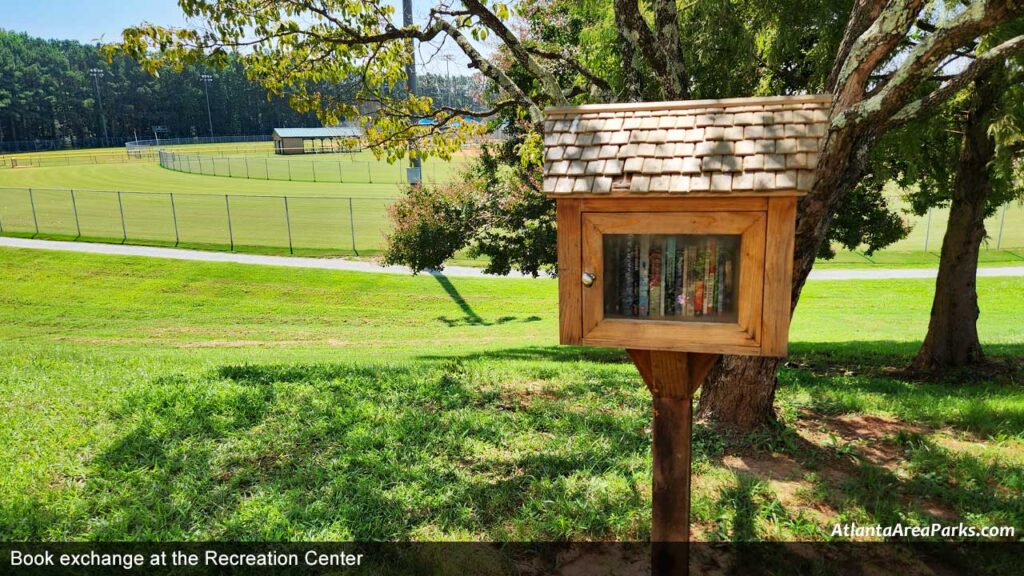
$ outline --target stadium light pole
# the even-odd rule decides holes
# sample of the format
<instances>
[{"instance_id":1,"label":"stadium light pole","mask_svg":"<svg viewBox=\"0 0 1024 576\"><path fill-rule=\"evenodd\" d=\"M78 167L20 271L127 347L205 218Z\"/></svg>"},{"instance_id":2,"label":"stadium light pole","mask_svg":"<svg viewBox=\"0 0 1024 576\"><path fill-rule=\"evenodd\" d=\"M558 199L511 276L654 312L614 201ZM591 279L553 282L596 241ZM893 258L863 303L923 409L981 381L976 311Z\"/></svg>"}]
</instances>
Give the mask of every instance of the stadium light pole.
<instances>
[{"instance_id":1,"label":"stadium light pole","mask_svg":"<svg viewBox=\"0 0 1024 576\"><path fill-rule=\"evenodd\" d=\"M413 39L408 39L408 47L410 59L406 67L407 81L407 91L410 96L415 95L417 88L417 82L415 62L415 45ZM413 26L412 0L403 0L403 26L408 27ZM411 168L421 170L421 161L419 157L415 152L416 146L414 140L410 139L409 144Z\"/></svg>"},{"instance_id":2,"label":"stadium light pole","mask_svg":"<svg viewBox=\"0 0 1024 576\"><path fill-rule=\"evenodd\" d=\"M99 79L103 77L104 71L98 68L90 68L89 73L93 78L100 114L105 147L109 144L107 126L105 118L105 113L102 101L102 94L99 85Z\"/></svg>"},{"instance_id":3,"label":"stadium light pole","mask_svg":"<svg viewBox=\"0 0 1024 576\"><path fill-rule=\"evenodd\" d=\"M453 54L447 53L442 56L446 63L446 79L447 105L450 107L454 107L453 98L454 100L454 91L451 82L450 69L450 65L454 58Z\"/></svg>"},{"instance_id":4,"label":"stadium light pole","mask_svg":"<svg viewBox=\"0 0 1024 576\"><path fill-rule=\"evenodd\" d=\"M200 79L204 85L204 90L206 98L206 102L208 115L209 130L211 138L214 136L209 96L209 83L213 81L213 76L209 74L201 74Z\"/></svg>"}]
</instances>

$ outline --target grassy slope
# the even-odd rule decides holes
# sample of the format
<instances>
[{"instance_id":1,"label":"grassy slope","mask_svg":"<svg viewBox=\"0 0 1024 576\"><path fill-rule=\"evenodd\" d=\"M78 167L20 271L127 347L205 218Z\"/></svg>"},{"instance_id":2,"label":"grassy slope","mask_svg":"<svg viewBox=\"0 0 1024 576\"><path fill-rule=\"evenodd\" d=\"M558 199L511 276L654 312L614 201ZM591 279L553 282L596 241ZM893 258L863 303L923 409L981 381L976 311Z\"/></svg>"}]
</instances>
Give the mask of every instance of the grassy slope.
<instances>
[{"instance_id":1,"label":"grassy slope","mask_svg":"<svg viewBox=\"0 0 1024 576\"><path fill-rule=\"evenodd\" d=\"M9 417L0 436L0 489L0 538L200 539L495 538L646 538L649 519L648 397L622 352L556 347L555 282L391 276L0 250L0 410ZM794 322L792 367L782 369L779 405L790 427L782 435L750 439L760 448L726 449L719 438L697 430L694 512L700 538L827 538L831 522L952 521L1018 525L1024 523L1024 398L1015 371L961 387L959 379L924 384L883 368L905 363L925 328L931 285L929 281L809 283ZM981 279L981 333L992 354L1020 356L1024 337L1019 308L1024 292L1021 279Z\"/></svg>"},{"instance_id":2,"label":"grassy slope","mask_svg":"<svg viewBox=\"0 0 1024 576\"><path fill-rule=\"evenodd\" d=\"M405 166L375 160L370 152L348 155L318 155L290 160L273 159L270 164L279 173L291 162L296 179L311 179L313 163L321 167L317 174L334 178L341 169L346 183L249 179L178 172L147 162L6 169L0 170L0 225L5 233L34 234L37 223L42 236L63 239L78 238L86 240L119 242L125 234L131 243L175 245L176 237L169 193L175 193L178 239L186 247L227 249L231 242L223 196L230 194L235 248L243 250L270 253L289 253L288 225L292 233L291 245L300 255L350 254L354 235L359 254L376 254L383 244L383 236L389 228L385 207L399 194ZM252 166L263 166L263 144L227 149L205 146L181 147L206 154L253 154ZM460 157L450 162L429 159L423 167L426 179L449 178L465 160ZM245 170L245 157L219 158L204 163L204 171L228 174L229 167L240 175ZM125 217L123 229L117 195L109 191L120 191ZM281 197L289 196L288 219ZM75 189L74 205L69 190Z\"/></svg>"}]
</instances>

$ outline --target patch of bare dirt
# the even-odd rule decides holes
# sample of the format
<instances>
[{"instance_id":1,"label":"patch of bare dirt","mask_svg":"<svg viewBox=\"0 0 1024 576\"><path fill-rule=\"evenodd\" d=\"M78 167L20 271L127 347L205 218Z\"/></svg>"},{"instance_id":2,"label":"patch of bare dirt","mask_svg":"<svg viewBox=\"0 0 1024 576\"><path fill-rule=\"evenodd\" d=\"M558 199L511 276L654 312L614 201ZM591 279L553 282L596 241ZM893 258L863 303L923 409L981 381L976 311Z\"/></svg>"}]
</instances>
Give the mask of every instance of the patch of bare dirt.
<instances>
[{"instance_id":1,"label":"patch of bare dirt","mask_svg":"<svg viewBox=\"0 0 1024 576\"><path fill-rule=\"evenodd\" d=\"M848 414L835 417L818 417L811 421L804 421L808 425L800 431L802 437L819 446L827 446L835 450L841 450L843 445L848 445L855 449L857 455L876 465L882 466L891 471L895 471L903 461L903 449L895 442L895 438L901 433L918 435L927 433L928 429L922 426L903 422L893 418L871 415Z\"/></svg>"},{"instance_id":2,"label":"patch of bare dirt","mask_svg":"<svg viewBox=\"0 0 1024 576\"><path fill-rule=\"evenodd\" d=\"M810 414L801 419L802 426L797 430L801 437L811 444L831 452L834 456L833 465L823 468L822 472L834 487L847 476L856 473L852 460L842 458L844 453L867 464L884 468L898 478L905 478L904 464L906 460L903 447L895 441L901 433L924 436L933 436L933 430L918 424L904 422L894 418L874 415L849 414L835 417L828 417ZM912 503L907 496L907 505L912 504L934 518L949 522L959 521L959 515L947 506L934 500L915 498Z\"/></svg>"}]
</instances>

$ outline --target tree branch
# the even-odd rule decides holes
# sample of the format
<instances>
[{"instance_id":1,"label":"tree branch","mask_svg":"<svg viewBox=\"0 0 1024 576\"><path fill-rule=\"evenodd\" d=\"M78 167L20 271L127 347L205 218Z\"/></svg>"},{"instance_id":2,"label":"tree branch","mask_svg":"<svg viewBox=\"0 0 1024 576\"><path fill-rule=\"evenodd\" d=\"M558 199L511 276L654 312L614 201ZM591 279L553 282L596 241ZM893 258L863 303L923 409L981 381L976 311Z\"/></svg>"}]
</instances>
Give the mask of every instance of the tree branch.
<instances>
[{"instance_id":1,"label":"tree branch","mask_svg":"<svg viewBox=\"0 0 1024 576\"><path fill-rule=\"evenodd\" d=\"M592 84L603 91L610 91L611 87L609 83L586 68L576 59L566 51L561 53L547 50L533 46L527 46L526 50L539 57L551 60L558 60L563 62L576 71L585 78Z\"/></svg>"},{"instance_id":2,"label":"tree branch","mask_svg":"<svg viewBox=\"0 0 1024 576\"><path fill-rule=\"evenodd\" d=\"M462 0L462 4L478 18L486 27L494 32L502 41L516 60L534 76L541 85L546 95L554 105L564 105L568 104L557 81L552 74L541 66L528 52L515 34L492 12L479 0Z\"/></svg>"},{"instance_id":3,"label":"tree branch","mask_svg":"<svg viewBox=\"0 0 1024 576\"><path fill-rule=\"evenodd\" d=\"M840 112L833 120L834 127L853 122L863 122L871 118L881 119L880 126L906 104L908 96L924 81L935 72L936 66L951 53L995 26L1024 13L1024 4L1013 0L981 0L950 20L939 24L936 32L923 41L906 56L903 66L896 70L888 81L877 87L869 98L862 97L848 102L849 108ZM865 35L871 33L871 28Z\"/></svg>"},{"instance_id":4,"label":"tree branch","mask_svg":"<svg viewBox=\"0 0 1024 576\"><path fill-rule=\"evenodd\" d=\"M647 24L640 12L637 0L614 0L614 8L616 20L616 25L621 35L631 44L635 51L641 54L653 70L661 88L663 97L669 100L683 98L679 78L672 78L669 66L666 61L664 51L659 47L658 40Z\"/></svg>"},{"instance_id":5,"label":"tree branch","mask_svg":"<svg viewBox=\"0 0 1024 576\"><path fill-rule=\"evenodd\" d=\"M869 2L875 6L865 8L859 5L865 12L857 17L864 19L855 23L862 26L870 17L871 22L851 44L836 77L836 102L840 109L861 100L871 75L881 63L891 58L894 52L906 38L907 33L916 21L924 0L888 0L883 9L883 2ZM844 36L844 43L849 39Z\"/></svg>"},{"instance_id":6,"label":"tree branch","mask_svg":"<svg viewBox=\"0 0 1024 576\"><path fill-rule=\"evenodd\" d=\"M944 84L929 94L906 105L890 119L888 125L893 126L904 123L946 101L952 96L965 88L975 80L988 72L1007 58L1024 53L1024 34L1011 39L991 49L980 55L960 73L954 76Z\"/></svg>"},{"instance_id":7,"label":"tree branch","mask_svg":"<svg viewBox=\"0 0 1024 576\"><path fill-rule=\"evenodd\" d=\"M527 111L533 124L539 127L543 122L543 113L540 107L502 70L490 62L479 53L472 44L455 25L440 18L437 23L456 43L471 62L471 67L475 68L499 85L508 95L520 103ZM560 91L559 98L563 98Z\"/></svg>"},{"instance_id":8,"label":"tree branch","mask_svg":"<svg viewBox=\"0 0 1024 576\"><path fill-rule=\"evenodd\" d=\"M883 7L883 3L872 0L858 0L852 10L851 17L844 33L832 71L826 81L826 89L830 92L835 92L838 86L840 74L846 65L850 53L854 44L858 39L872 24L879 16Z\"/></svg>"}]
</instances>

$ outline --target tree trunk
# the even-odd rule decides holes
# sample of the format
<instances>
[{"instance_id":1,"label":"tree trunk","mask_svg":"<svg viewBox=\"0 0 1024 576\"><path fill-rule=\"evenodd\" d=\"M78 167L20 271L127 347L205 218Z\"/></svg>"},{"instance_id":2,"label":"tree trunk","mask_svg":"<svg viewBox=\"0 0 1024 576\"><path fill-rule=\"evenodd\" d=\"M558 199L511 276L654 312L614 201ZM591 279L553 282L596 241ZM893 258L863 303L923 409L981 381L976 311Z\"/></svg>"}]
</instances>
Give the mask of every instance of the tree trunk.
<instances>
[{"instance_id":1,"label":"tree trunk","mask_svg":"<svg viewBox=\"0 0 1024 576\"><path fill-rule=\"evenodd\" d=\"M741 431L750 431L774 421L774 401L776 385L776 372L779 360L775 358L767 358L736 356L723 356L721 360L709 374L702 390L698 405L698 418Z\"/></svg>"},{"instance_id":2,"label":"tree trunk","mask_svg":"<svg viewBox=\"0 0 1024 576\"><path fill-rule=\"evenodd\" d=\"M977 330L979 311L976 284L977 269L980 246L986 235L984 223L988 201L992 191L988 169L995 156L995 141L988 133L989 121L997 96L992 81L984 79L975 83L960 149L947 228L943 241L935 291L927 335L911 367L918 370L937 370L980 363L984 358Z\"/></svg>"},{"instance_id":3,"label":"tree trunk","mask_svg":"<svg viewBox=\"0 0 1024 576\"><path fill-rule=\"evenodd\" d=\"M798 210L796 228L791 311L796 307L803 286L811 270L839 203L845 195L855 187L864 173L871 130L864 128L860 130L847 129L832 132L819 158L816 181L810 193L801 200ZM737 431L750 431L770 424L775 418L774 401L777 384L776 372L782 359L766 357L724 356L705 381L697 408L697 418Z\"/></svg>"}]
</instances>

